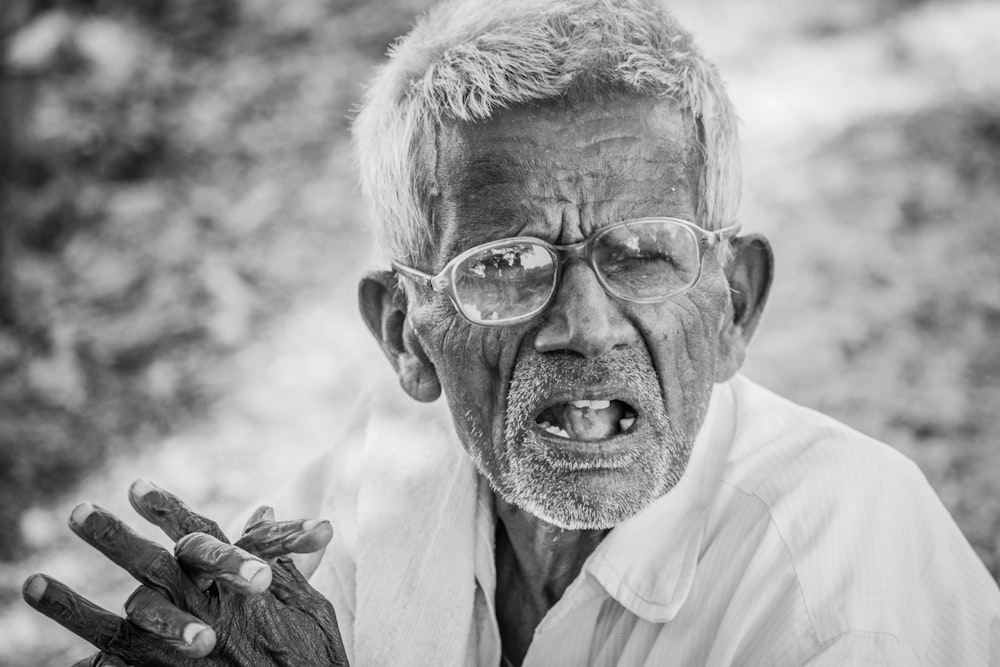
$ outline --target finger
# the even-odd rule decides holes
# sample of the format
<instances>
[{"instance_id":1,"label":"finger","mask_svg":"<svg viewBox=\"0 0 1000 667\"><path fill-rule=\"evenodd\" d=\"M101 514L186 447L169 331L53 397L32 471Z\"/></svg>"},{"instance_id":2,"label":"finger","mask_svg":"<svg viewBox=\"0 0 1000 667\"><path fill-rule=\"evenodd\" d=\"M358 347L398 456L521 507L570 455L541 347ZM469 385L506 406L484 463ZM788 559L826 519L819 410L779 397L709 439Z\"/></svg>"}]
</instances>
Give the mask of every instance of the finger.
<instances>
[{"instance_id":1,"label":"finger","mask_svg":"<svg viewBox=\"0 0 1000 667\"><path fill-rule=\"evenodd\" d=\"M124 661L116 656L101 652L80 660L72 664L71 667L129 667Z\"/></svg>"},{"instance_id":2,"label":"finger","mask_svg":"<svg viewBox=\"0 0 1000 667\"><path fill-rule=\"evenodd\" d=\"M174 601L186 601L200 597L200 593L182 571L171 553L160 545L139 535L126 524L106 510L88 503L82 503L72 511L69 524L75 533L133 576L137 580L162 592Z\"/></svg>"},{"instance_id":3,"label":"finger","mask_svg":"<svg viewBox=\"0 0 1000 667\"><path fill-rule=\"evenodd\" d=\"M271 572L266 562L237 546L222 542L211 536L201 533L193 533L180 539L175 546L175 557L182 567L191 577L204 586L205 582L220 581L240 592L248 594L258 594L267 590L271 582Z\"/></svg>"},{"instance_id":4,"label":"finger","mask_svg":"<svg viewBox=\"0 0 1000 667\"><path fill-rule=\"evenodd\" d=\"M278 557L272 565L273 577L270 592L279 600L290 606L305 610L329 607L332 612L332 607L327 599L320 593L314 589L297 567L292 559L288 557Z\"/></svg>"},{"instance_id":5,"label":"finger","mask_svg":"<svg viewBox=\"0 0 1000 667\"><path fill-rule=\"evenodd\" d=\"M248 531L259 523L266 521L274 522L275 518L273 507L262 505L255 510L248 519L243 528L243 534L246 534Z\"/></svg>"},{"instance_id":6,"label":"finger","mask_svg":"<svg viewBox=\"0 0 1000 667\"><path fill-rule=\"evenodd\" d=\"M251 553L268 560L293 553L311 553L323 549L333 537L333 530L329 521L312 519L313 520L279 521L262 521L248 529L236 544Z\"/></svg>"},{"instance_id":7,"label":"finger","mask_svg":"<svg viewBox=\"0 0 1000 667\"><path fill-rule=\"evenodd\" d=\"M213 629L194 616L179 609L160 593L148 587L140 586L125 603L125 611L128 619L138 627L162 639L168 644L189 657L199 658L209 654L214 649L216 642L216 635Z\"/></svg>"},{"instance_id":8,"label":"finger","mask_svg":"<svg viewBox=\"0 0 1000 667\"><path fill-rule=\"evenodd\" d=\"M23 597L30 606L103 651L107 649L112 640L121 630L126 621L120 617L94 604L57 580L41 574L35 574L27 579L23 588Z\"/></svg>"},{"instance_id":9,"label":"finger","mask_svg":"<svg viewBox=\"0 0 1000 667\"><path fill-rule=\"evenodd\" d=\"M143 479L137 479L129 488L129 500L134 509L144 518L160 528L175 542L185 535L196 532L206 533L224 542L228 540L217 523L196 513L175 496Z\"/></svg>"}]
</instances>

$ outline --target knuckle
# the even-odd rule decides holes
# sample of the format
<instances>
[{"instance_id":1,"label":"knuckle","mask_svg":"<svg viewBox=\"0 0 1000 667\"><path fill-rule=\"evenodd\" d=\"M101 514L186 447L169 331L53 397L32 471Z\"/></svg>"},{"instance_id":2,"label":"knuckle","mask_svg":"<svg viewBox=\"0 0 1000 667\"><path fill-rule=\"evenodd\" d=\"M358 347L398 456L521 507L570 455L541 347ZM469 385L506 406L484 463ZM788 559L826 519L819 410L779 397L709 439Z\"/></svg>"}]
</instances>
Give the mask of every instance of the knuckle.
<instances>
[{"instance_id":1,"label":"knuckle","mask_svg":"<svg viewBox=\"0 0 1000 667\"><path fill-rule=\"evenodd\" d=\"M182 523L186 528L190 528L192 532L201 532L210 533L214 530L218 530L218 526L214 521L188 511L182 519Z\"/></svg>"},{"instance_id":2,"label":"knuckle","mask_svg":"<svg viewBox=\"0 0 1000 667\"><path fill-rule=\"evenodd\" d=\"M118 619L113 622L109 621L100 621L104 626L101 630L102 635L105 639L97 646L103 651L117 654L121 654L121 649L130 646L133 640L133 636L132 627L130 623L122 619ZM96 664L103 664L99 662Z\"/></svg>"},{"instance_id":3,"label":"knuckle","mask_svg":"<svg viewBox=\"0 0 1000 667\"><path fill-rule=\"evenodd\" d=\"M237 544L248 544L260 547L267 546L274 541L274 529L272 524L261 523L246 531Z\"/></svg>"},{"instance_id":4,"label":"knuckle","mask_svg":"<svg viewBox=\"0 0 1000 667\"><path fill-rule=\"evenodd\" d=\"M125 602L124 609L127 617L131 619L135 619L145 614L153 602L152 597L154 593L151 589L145 586L139 586Z\"/></svg>"},{"instance_id":5,"label":"knuckle","mask_svg":"<svg viewBox=\"0 0 1000 667\"><path fill-rule=\"evenodd\" d=\"M182 527L182 531L186 533L203 533L220 540L224 539L224 535L218 524L211 520L195 515L187 517Z\"/></svg>"},{"instance_id":6,"label":"knuckle","mask_svg":"<svg viewBox=\"0 0 1000 667\"><path fill-rule=\"evenodd\" d=\"M175 554L188 553L195 551L201 548L207 536L203 533L197 532L191 532L180 538L175 544Z\"/></svg>"},{"instance_id":7,"label":"knuckle","mask_svg":"<svg viewBox=\"0 0 1000 667\"><path fill-rule=\"evenodd\" d=\"M120 541L124 532L122 523L118 520L108 515L102 513L95 516L91 524L90 534L93 540L102 544L110 544Z\"/></svg>"},{"instance_id":8,"label":"knuckle","mask_svg":"<svg viewBox=\"0 0 1000 667\"><path fill-rule=\"evenodd\" d=\"M221 563L229 553L230 547L206 534L198 532L189 534L176 543L175 552L178 559L191 564L211 566Z\"/></svg>"},{"instance_id":9,"label":"knuckle","mask_svg":"<svg viewBox=\"0 0 1000 667\"><path fill-rule=\"evenodd\" d=\"M171 513L169 509L159 504L159 498L149 498L144 500L143 507L145 511L146 518L155 524L162 525L167 522ZM155 495L151 492L150 496Z\"/></svg>"},{"instance_id":10,"label":"knuckle","mask_svg":"<svg viewBox=\"0 0 1000 667\"><path fill-rule=\"evenodd\" d=\"M259 523L246 533L240 542L259 549L272 549L280 545L283 541L296 534L298 527L295 522L284 521L280 522L269 521Z\"/></svg>"},{"instance_id":11,"label":"knuckle","mask_svg":"<svg viewBox=\"0 0 1000 667\"><path fill-rule=\"evenodd\" d=\"M215 535L221 535L221 530L215 522L196 513L175 496L161 489L157 489L146 494L139 502L145 517L152 522L165 530L176 539L180 538L190 533L203 532Z\"/></svg>"},{"instance_id":12,"label":"knuckle","mask_svg":"<svg viewBox=\"0 0 1000 667\"><path fill-rule=\"evenodd\" d=\"M162 549L158 548L152 551L145 561L142 569L150 580L160 585L169 585L174 581L177 564L172 554Z\"/></svg>"}]
</instances>

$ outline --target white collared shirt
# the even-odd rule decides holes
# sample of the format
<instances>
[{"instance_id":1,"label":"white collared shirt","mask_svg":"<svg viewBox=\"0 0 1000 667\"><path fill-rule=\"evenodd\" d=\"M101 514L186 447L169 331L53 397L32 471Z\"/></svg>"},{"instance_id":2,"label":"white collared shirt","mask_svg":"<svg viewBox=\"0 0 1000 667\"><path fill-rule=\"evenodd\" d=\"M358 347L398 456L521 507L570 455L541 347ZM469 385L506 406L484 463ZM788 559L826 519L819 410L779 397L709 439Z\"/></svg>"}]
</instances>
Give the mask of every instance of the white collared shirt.
<instances>
[{"instance_id":1,"label":"white collared shirt","mask_svg":"<svg viewBox=\"0 0 1000 667\"><path fill-rule=\"evenodd\" d=\"M584 565L579 576L539 624L524 663L526 667L590 666L981 665L1000 667L1000 590L914 464L891 448L739 378L717 387L684 477L673 490L610 532ZM377 408L364 420L363 444L314 468L285 505L294 514L332 518L337 535L311 581L334 602L353 665L500 665L502 655L493 605L496 582L493 554L495 520L491 493L456 446L439 444L452 430L445 411L430 409L409 421L397 403Z\"/></svg>"}]
</instances>

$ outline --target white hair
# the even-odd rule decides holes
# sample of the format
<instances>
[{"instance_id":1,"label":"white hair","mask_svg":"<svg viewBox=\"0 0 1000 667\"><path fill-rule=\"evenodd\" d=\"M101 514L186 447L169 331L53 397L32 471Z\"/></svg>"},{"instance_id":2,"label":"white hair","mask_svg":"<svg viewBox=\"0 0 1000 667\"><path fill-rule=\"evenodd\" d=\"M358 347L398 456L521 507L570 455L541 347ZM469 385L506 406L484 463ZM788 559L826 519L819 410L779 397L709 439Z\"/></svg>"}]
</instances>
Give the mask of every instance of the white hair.
<instances>
[{"instance_id":1,"label":"white hair","mask_svg":"<svg viewBox=\"0 0 1000 667\"><path fill-rule=\"evenodd\" d=\"M713 230L733 220L741 191L736 117L716 68L698 53L691 38L659 0L451 0L434 8L418 21L410 33L391 46L388 62L381 66L368 90L352 130L359 162L362 190L372 209L378 250L384 257L424 266L434 257L437 232L432 215L437 132L445 121L483 121L500 110L524 103L556 100L583 84L598 93L625 90L645 96L671 98L691 121L701 158L696 223Z\"/></svg>"}]
</instances>

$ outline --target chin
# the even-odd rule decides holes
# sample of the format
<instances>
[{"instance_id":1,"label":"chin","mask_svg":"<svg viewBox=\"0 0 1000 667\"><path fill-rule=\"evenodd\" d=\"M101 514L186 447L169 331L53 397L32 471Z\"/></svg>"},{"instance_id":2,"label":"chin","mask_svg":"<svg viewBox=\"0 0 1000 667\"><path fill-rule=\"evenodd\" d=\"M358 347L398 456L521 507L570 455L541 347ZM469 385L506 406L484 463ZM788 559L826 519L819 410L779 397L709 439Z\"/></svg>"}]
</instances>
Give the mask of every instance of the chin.
<instances>
[{"instance_id":1,"label":"chin","mask_svg":"<svg viewBox=\"0 0 1000 667\"><path fill-rule=\"evenodd\" d=\"M670 435L653 438L637 438L634 447L617 449L609 455L583 454L560 443L554 445L550 439L528 431L508 452L511 456L498 479L491 479L494 488L506 501L555 526L570 530L601 530L610 529L636 514L669 491L679 481L687 462L690 446Z\"/></svg>"},{"instance_id":2,"label":"chin","mask_svg":"<svg viewBox=\"0 0 1000 667\"><path fill-rule=\"evenodd\" d=\"M609 492L606 478L598 481L593 473L579 473L573 481L571 491L557 491L553 489L514 491L512 497L504 496L507 501L550 524L566 530L603 530L610 529L636 514L658 497L654 494L636 493L632 491L622 492ZM615 480L614 486L620 486L620 480ZM610 475L598 475L605 478Z\"/></svg>"}]
</instances>

